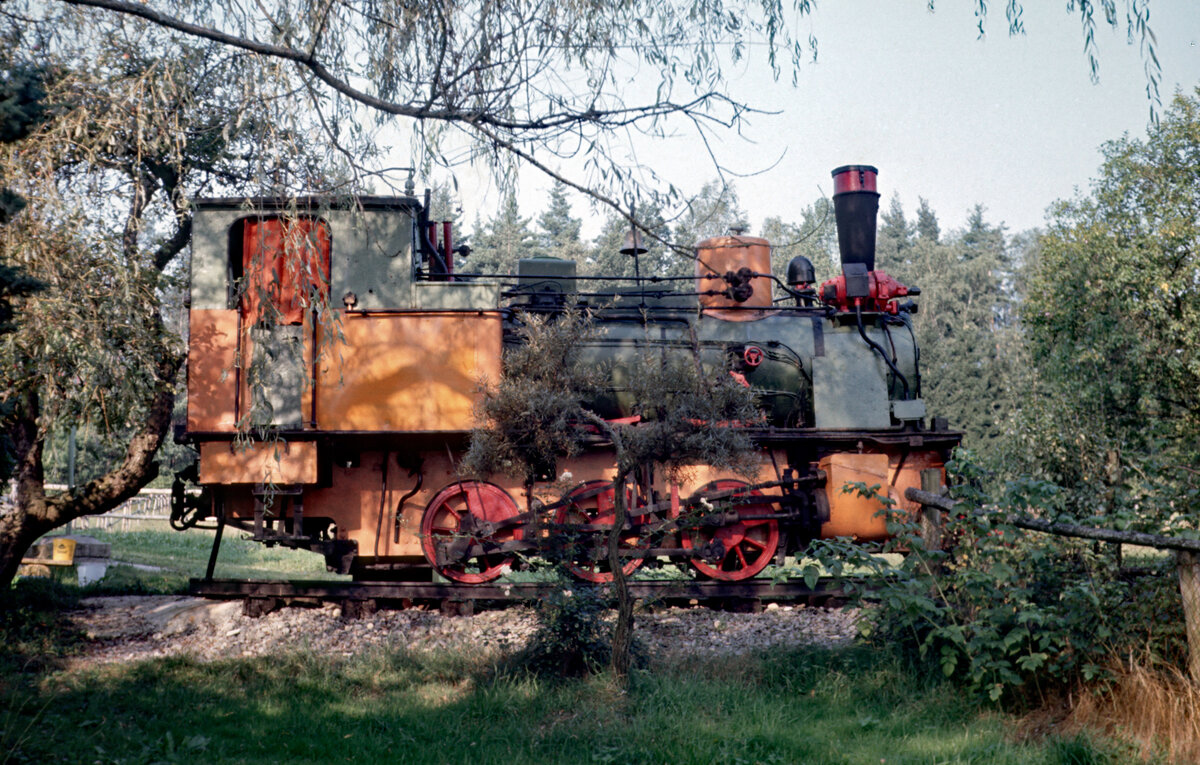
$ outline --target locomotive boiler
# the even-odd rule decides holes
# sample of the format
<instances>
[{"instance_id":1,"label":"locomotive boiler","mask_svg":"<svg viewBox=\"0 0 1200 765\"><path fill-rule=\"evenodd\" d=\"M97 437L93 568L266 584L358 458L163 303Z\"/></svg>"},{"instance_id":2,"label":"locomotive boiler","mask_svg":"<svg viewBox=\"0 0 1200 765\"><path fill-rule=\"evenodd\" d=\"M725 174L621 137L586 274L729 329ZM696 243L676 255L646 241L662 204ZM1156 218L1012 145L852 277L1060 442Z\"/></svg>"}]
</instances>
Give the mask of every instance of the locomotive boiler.
<instances>
[{"instance_id":1,"label":"locomotive boiler","mask_svg":"<svg viewBox=\"0 0 1200 765\"><path fill-rule=\"evenodd\" d=\"M543 257L523 259L514 277L464 274L450 225L428 220L428 196L272 199L202 199L195 203L191 268L185 440L199 452L198 462L175 482L173 523L184 528L206 518L250 532L255 541L320 552L331 569L363 579L426 580L435 573L462 585L488 582L533 556L557 533L585 539L568 566L577 577L598 583L611 579L602 545L613 522L615 464L611 446L598 436L585 454L559 461L543 476L463 475L459 463L474 425L483 382L504 375L504 347L521 341L515 329L527 316L586 306L595 326L578 351L609 376L601 396L588 404L598 415L636 427L638 403L629 384L646 352L697 355L712 374L730 374L752 390L763 414L756 423L712 423L711 427L745 427L758 452L758 474L746 476L696 464L681 486L647 468L626 491L633 507L621 535L627 570L669 562L691 566L702 578L745 581L817 538L844 536L875 542L888 536L877 500L842 491L849 481L873 485L910 513L903 489L943 478L944 460L961 435L929 416L920 395L919 353L911 321L918 292L875 268L876 168L853 164L833 172L842 273L818 285L810 261L793 258L784 280L771 275L771 243L738 233L705 240L696 246L696 282L675 290L641 280L607 293L590 291L573 262ZM683 524L678 518L700 507L711 510L701 523ZM563 474L575 483L562 493ZM545 500L554 483L558 500Z\"/></svg>"}]
</instances>

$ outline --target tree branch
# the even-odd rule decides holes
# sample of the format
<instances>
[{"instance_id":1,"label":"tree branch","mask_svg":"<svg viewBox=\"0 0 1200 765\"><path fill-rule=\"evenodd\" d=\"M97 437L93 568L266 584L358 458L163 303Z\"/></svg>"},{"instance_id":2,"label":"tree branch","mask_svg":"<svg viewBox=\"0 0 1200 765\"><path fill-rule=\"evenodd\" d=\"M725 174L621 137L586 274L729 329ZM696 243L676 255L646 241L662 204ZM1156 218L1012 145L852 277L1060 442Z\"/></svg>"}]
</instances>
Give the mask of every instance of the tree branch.
<instances>
[{"instance_id":1,"label":"tree branch","mask_svg":"<svg viewBox=\"0 0 1200 765\"><path fill-rule=\"evenodd\" d=\"M66 4L94 7L141 18L162 27L260 55L290 61L306 69L335 91L361 104L391 115L418 119L485 124L508 131L545 131L583 122L602 123L607 127L616 127L673 113L689 112L699 104L713 99L717 94L706 94L688 104L661 102L646 106L611 110L566 111L526 120L509 120L483 110L469 110L449 108L430 108L431 101L422 106L391 101L373 95L353 86L349 82L333 73L314 53L282 45L262 42L186 21L141 4L124 0L58 0Z\"/></svg>"},{"instance_id":2,"label":"tree branch","mask_svg":"<svg viewBox=\"0 0 1200 765\"><path fill-rule=\"evenodd\" d=\"M46 499L46 518L56 526L78 517L106 512L133 496L157 476L157 466L153 458L166 433L171 421L175 398L174 381L183 357L166 352L159 362L156 370L157 386L141 428L130 440L122 464L105 475L88 483L79 489Z\"/></svg>"},{"instance_id":3,"label":"tree branch","mask_svg":"<svg viewBox=\"0 0 1200 765\"><path fill-rule=\"evenodd\" d=\"M1048 521L1017 514L1003 515L1003 521L1020 528L1063 536L1176 550L1194 552L1200 552L1200 540L1167 537L1140 532L1096 528ZM953 513L959 502L947 497L909 487L904 493L907 500Z\"/></svg>"}]
</instances>

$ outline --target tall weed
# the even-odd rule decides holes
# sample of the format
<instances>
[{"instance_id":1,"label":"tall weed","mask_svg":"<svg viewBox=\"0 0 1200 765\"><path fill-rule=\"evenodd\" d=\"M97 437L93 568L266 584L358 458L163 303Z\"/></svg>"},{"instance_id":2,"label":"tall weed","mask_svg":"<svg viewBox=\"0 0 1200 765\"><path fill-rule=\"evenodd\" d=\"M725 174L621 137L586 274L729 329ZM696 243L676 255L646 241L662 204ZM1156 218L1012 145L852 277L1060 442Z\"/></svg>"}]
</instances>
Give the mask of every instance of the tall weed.
<instances>
[{"instance_id":1,"label":"tall weed","mask_svg":"<svg viewBox=\"0 0 1200 765\"><path fill-rule=\"evenodd\" d=\"M1176 667L1164 666L1146 657L1135 659L1130 657L1111 666L1112 680L1101 692L1081 693L1067 719L1067 724L1100 730L1110 735L1135 742L1140 758L1147 760L1163 754L1169 763L1200 763L1200 688Z\"/></svg>"}]
</instances>

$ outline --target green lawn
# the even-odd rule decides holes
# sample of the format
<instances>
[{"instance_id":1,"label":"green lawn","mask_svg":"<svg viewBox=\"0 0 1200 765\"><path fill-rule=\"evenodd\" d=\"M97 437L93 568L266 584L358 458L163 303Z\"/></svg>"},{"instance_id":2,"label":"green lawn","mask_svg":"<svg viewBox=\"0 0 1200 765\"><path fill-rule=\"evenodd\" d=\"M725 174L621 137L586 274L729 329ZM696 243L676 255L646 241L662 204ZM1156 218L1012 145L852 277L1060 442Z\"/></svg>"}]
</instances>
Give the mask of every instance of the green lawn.
<instances>
[{"instance_id":1,"label":"green lawn","mask_svg":"<svg viewBox=\"0 0 1200 765\"><path fill-rule=\"evenodd\" d=\"M837 653L795 652L772 657L690 663L635 674L627 692L617 691L605 677L550 684L526 677L497 677L460 656L419 657L402 653L377 653L343 660L295 652L261 659L202 664L184 659L161 660L79 674L49 673L36 683L6 692L0 753L16 762L193 763L616 763L1087 763L1121 760L1084 738L1016 744L1006 734L1005 718L967 704L952 689L912 675L885 658L855 650Z\"/></svg>"},{"instance_id":2,"label":"green lawn","mask_svg":"<svg viewBox=\"0 0 1200 765\"><path fill-rule=\"evenodd\" d=\"M104 579L91 589L96 592L177 592L185 590L188 578L204 576L215 532L200 530L176 531L168 530L109 531L93 529L80 532L112 545L112 561L155 567L158 571L141 570L126 566L110 565ZM244 532L226 529L214 576L226 578L283 579L349 579L327 572L322 555L277 547L269 548L247 539Z\"/></svg>"},{"instance_id":3,"label":"green lawn","mask_svg":"<svg viewBox=\"0 0 1200 765\"><path fill-rule=\"evenodd\" d=\"M60 617L79 591L42 581L20 581L0 612L0 762L163 763L505 763L926 763L1121 763L1127 754L1110 743L1075 737L1020 744L1011 739L1011 719L973 704L956 688L907 668L890 655L861 648L832 652L809 650L721 660L695 660L636 672L625 692L603 677L553 683L520 674L500 675L476 656L374 651L345 659L295 652L206 664L174 658L69 673L60 660L83 649L83 638ZM202 574L211 540L209 533L141 532L92 533L113 545L113 558L164 568L160 573L135 572L133 580L109 580L105 590L144 592ZM262 547L231 534L223 549L218 576L311 577L323 574L320 557Z\"/></svg>"}]
</instances>

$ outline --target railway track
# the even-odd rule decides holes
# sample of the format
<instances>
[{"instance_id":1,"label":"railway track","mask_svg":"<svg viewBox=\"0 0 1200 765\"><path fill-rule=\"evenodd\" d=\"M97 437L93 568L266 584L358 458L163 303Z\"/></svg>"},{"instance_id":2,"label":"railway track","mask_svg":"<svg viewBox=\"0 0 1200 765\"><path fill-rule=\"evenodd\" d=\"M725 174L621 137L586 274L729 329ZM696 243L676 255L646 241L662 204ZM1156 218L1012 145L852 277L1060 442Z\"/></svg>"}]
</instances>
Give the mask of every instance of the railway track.
<instances>
[{"instance_id":1,"label":"railway track","mask_svg":"<svg viewBox=\"0 0 1200 765\"><path fill-rule=\"evenodd\" d=\"M247 615L262 615L287 605L340 604L346 616L352 618L372 613L379 608L398 608L436 604L446 613L468 614L473 612L476 603L518 603L539 600L554 592L588 585L581 583L543 582L504 583L500 582L478 585L464 585L451 583L296 580L192 579L189 584L189 594L212 599L244 600ZM799 601L816 604L844 597L846 593L832 580L821 580L812 588L802 579L773 580L757 579L737 582L657 580L632 581L628 585L634 598L665 604L704 604L731 610L756 610L765 603Z\"/></svg>"}]
</instances>

